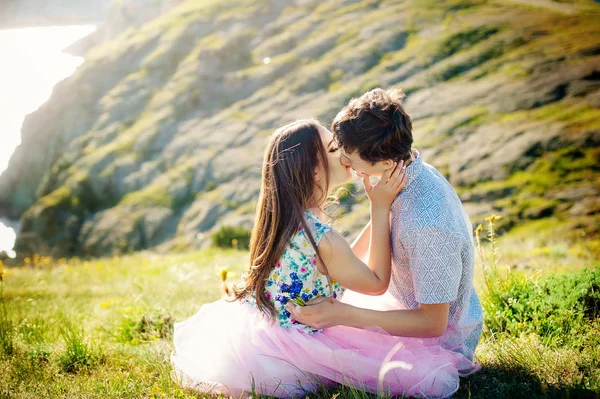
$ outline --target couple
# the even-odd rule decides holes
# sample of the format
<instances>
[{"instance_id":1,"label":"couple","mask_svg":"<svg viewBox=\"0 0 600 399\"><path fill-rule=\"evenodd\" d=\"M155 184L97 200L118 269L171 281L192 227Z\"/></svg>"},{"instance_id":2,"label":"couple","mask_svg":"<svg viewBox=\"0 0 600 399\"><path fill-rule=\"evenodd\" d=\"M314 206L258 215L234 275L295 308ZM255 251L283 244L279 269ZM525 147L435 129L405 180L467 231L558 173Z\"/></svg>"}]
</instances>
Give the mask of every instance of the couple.
<instances>
[{"instance_id":1,"label":"couple","mask_svg":"<svg viewBox=\"0 0 600 399\"><path fill-rule=\"evenodd\" d=\"M305 397L305 392L339 383L370 392L389 396L448 397L458 389L460 377L479 370L472 357L482 332L482 310L473 286L474 253L470 223L455 192L441 174L422 160L420 154L412 148L412 122L403 107L402 91L375 89L353 100L337 115L332 124L333 133L313 120L296 121L277 130L271 138L264 159L261 190L250 248L250 267L241 286L233 287L232 298L204 305L193 317L175 325L174 341L175 353L171 359L177 377L187 387L237 396L255 393L280 397ZM351 246L324 221L322 210L332 187L350 181L353 169L362 178L370 201L371 220ZM381 177L374 186L369 177Z\"/></svg>"}]
</instances>

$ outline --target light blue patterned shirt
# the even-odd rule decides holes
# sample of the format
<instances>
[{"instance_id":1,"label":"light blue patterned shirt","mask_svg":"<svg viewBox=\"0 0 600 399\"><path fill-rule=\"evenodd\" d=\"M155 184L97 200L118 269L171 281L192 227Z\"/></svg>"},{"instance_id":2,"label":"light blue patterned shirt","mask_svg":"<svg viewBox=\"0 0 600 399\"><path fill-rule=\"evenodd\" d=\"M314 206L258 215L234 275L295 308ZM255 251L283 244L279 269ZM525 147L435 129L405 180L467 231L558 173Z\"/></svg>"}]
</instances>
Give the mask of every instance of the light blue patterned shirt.
<instances>
[{"instance_id":1,"label":"light blue patterned shirt","mask_svg":"<svg viewBox=\"0 0 600 399\"><path fill-rule=\"evenodd\" d=\"M461 352L471 359L481 336L483 317L482 309L473 285L474 259L474 246L472 232L472 226L459 198L447 180L433 167L423 161L419 153L415 149L416 159L406 168L409 175L406 187L398 196L392 205L391 243L392 249L392 273L389 291L406 309L416 309L420 303L425 304L450 303L448 327L445 333L440 338L440 342L445 348Z\"/></svg>"}]
</instances>

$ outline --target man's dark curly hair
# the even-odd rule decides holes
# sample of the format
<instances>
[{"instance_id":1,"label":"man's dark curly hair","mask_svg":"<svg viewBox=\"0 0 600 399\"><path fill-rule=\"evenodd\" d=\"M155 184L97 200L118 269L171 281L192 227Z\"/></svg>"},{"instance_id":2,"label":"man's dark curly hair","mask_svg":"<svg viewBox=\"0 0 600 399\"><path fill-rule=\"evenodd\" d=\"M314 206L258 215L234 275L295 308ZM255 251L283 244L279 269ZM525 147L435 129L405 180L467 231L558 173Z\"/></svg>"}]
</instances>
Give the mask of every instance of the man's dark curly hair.
<instances>
[{"instance_id":1,"label":"man's dark curly hair","mask_svg":"<svg viewBox=\"0 0 600 399\"><path fill-rule=\"evenodd\" d=\"M384 160L407 161L411 156L411 146L413 142L412 131L412 122L410 117L405 111L403 105L404 94L400 89L394 88L387 90L376 88L357 98L353 98L337 115L333 120L331 129L338 144L347 153L358 151L359 156L366 161L373 163Z\"/></svg>"}]
</instances>

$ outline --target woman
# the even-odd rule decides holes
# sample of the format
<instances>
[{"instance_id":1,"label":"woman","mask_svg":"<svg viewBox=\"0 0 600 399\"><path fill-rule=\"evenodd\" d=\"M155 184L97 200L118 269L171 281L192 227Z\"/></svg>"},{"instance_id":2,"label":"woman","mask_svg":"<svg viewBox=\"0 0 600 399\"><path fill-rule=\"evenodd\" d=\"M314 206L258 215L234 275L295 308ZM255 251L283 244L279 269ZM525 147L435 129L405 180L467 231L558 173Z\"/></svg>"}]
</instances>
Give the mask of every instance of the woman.
<instances>
[{"instance_id":1,"label":"woman","mask_svg":"<svg viewBox=\"0 0 600 399\"><path fill-rule=\"evenodd\" d=\"M346 240L322 221L322 208L333 186L343 183L351 178L351 169L340 162L340 154L329 131L314 120L302 120L278 129L272 137L265 154L261 190L250 248L250 269L245 273L243 285L233 289L233 301L221 300L204 306L191 318L175 326L174 342L176 354L171 358L176 373L187 387L239 396L253 392L280 397L303 396L305 392L335 382L372 392L391 395L448 397L458 389L459 371L471 369L471 363L461 355L441 348L434 340L394 337L379 329L360 329L341 327L316 330L296 322L284 307L288 302L302 305L318 297L336 298L342 295L345 288L364 294L377 295L386 291L390 278L389 212L391 204L406 182L404 168L391 162L382 179L374 187L364 178L365 189L371 203L371 236L366 264L355 255Z\"/></svg>"}]
</instances>

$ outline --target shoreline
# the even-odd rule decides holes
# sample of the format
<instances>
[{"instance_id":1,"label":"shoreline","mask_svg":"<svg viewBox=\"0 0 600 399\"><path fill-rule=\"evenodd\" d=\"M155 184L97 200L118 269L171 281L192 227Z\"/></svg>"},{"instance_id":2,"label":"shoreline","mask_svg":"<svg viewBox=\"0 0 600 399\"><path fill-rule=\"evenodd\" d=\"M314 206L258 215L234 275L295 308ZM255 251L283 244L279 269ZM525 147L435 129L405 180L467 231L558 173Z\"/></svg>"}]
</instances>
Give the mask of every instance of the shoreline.
<instances>
[{"instance_id":1,"label":"shoreline","mask_svg":"<svg viewBox=\"0 0 600 399\"><path fill-rule=\"evenodd\" d=\"M97 29L97 25L81 23L82 18L78 18L76 23L65 25L33 26L32 25L17 27L17 23L11 23L12 27L8 28L3 24L4 20L0 20L0 45L6 45L5 55L9 58L5 64L6 68L1 68L4 76L23 71L36 74L35 78L23 79L19 76L13 77L12 82L20 82L19 86L8 84L4 79L0 82L9 94L17 92L24 86L31 89L28 93L28 100L11 111L13 119L5 118L3 128L13 133L8 133L7 148L3 148L0 152L0 177L7 173L15 151L21 144L23 122L26 115L37 112L40 108L49 98L57 83L68 77L81 63L82 55L71 54L64 50L83 38L87 37ZM10 207L8 202L0 204L0 253L5 252L10 255L21 227L20 216L9 211ZM40 46L37 39L41 37L51 38L45 45L46 53L36 53ZM44 71L32 71L26 67L33 61L38 64L45 64ZM37 55L24 56L18 51L13 50L18 47L21 39L23 43L19 48ZM30 81L36 81L36 86L29 85Z\"/></svg>"},{"instance_id":2,"label":"shoreline","mask_svg":"<svg viewBox=\"0 0 600 399\"><path fill-rule=\"evenodd\" d=\"M4 216L0 216L0 224L1 224L7 227L11 228L17 232L20 227L20 219L14 219L8 218Z\"/></svg>"},{"instance_id":3,"label":"shoreline","mask_svg":"<svg viewBox=\"0 0 600 399\"><path fill-rule=\"evenodd\" d=\"M18 233L20 229L20 220L10 219L0 215L0 254L6 255L9 259L17 256L16 252L14 251L14 247ZM7 231L11 230L14 234L14 241L9 238L11 234ZM0 260L4 260L1 256Z\"/></svg>"}]
</instances>

